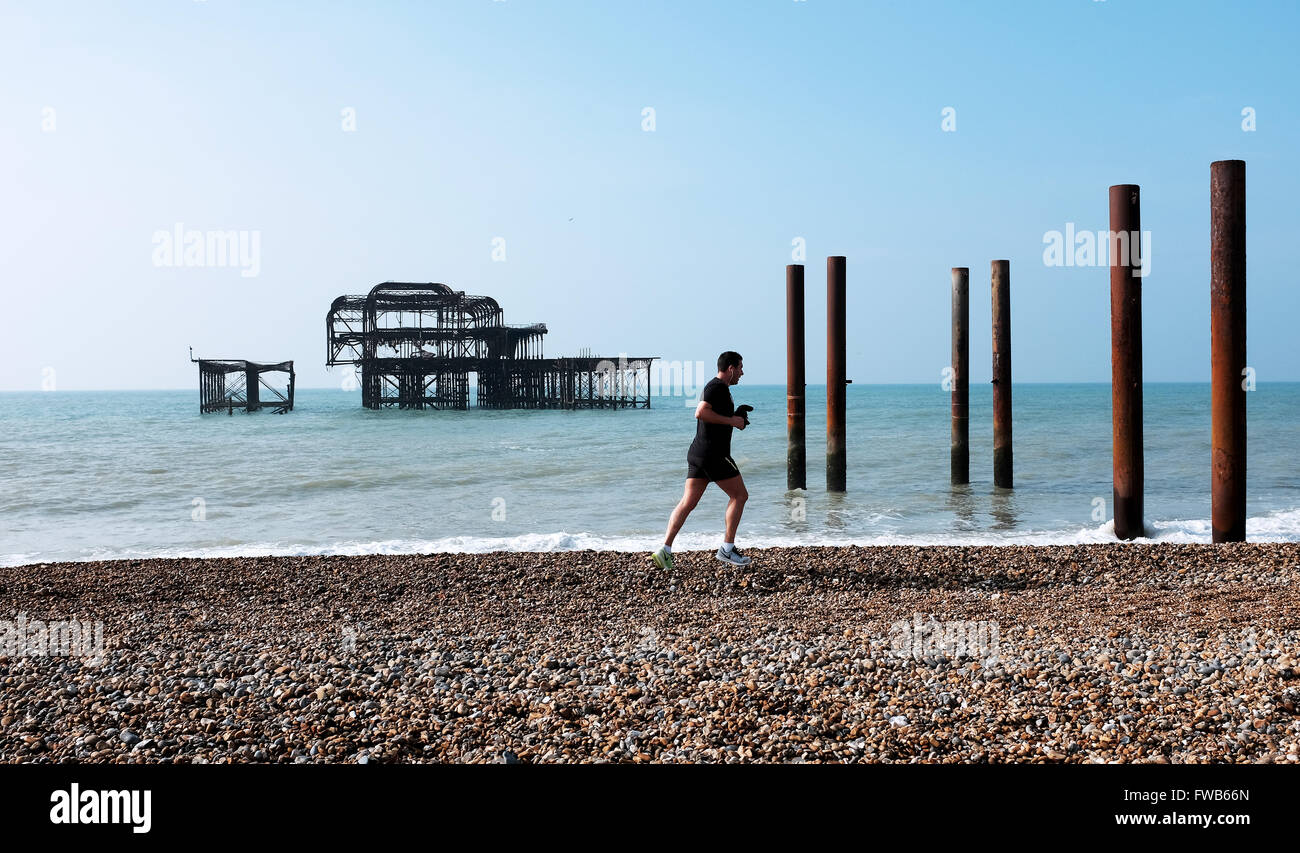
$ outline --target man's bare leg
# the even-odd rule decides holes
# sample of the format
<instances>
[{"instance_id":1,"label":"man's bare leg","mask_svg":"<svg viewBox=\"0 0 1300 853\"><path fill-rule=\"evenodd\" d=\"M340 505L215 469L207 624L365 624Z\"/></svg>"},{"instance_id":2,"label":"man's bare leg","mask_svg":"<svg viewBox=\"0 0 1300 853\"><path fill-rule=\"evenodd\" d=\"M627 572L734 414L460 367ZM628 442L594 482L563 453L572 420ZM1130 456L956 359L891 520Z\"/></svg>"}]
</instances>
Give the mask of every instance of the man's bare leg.
<instances>
[{"instance_id":1,"label":"man's bare leg","mask_svg":"<svg viewBox=\"0 0 1300 853\"><path fill-rule=\"evenodd\" d=\"M727 494L730 500L727 506L725 518L726 522L725 541L734 543L739 523L748 494L742 476L738 475L724 480L717 481L717 485Z\"/></svg>"},{"instance_id":2,"label":"man's bare leg","mask_svg":"<svg viewBox=\"0 0 1300 853\"><path fill-rule=\"evenodd\" d=\"M664 543L671 547L676 535L684 523L688 515L697 505L709 482L708 478L688 478L685 482L685 487L683 496L672 512L666 532Z\"/></svg>"}]
</instances>

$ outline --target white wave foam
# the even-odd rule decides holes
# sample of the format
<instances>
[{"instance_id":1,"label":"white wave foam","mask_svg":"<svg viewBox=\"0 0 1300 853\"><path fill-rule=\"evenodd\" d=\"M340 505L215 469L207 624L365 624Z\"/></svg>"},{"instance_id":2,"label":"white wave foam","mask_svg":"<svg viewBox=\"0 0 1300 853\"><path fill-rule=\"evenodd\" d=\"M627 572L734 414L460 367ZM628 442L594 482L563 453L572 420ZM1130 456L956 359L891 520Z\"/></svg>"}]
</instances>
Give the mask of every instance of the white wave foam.
<instances>
[{"instance_id":1,"label":"white wave foam","mask_svg":"<svg viewBox=\"0 0 1300 853\"><path fill-rule=\"evenodd\" d=\"M1246 530L1248 540L1263 541L1300 541L1300 507L1287 510L1274 511L1260 517L1247 519Z\"/></svg>"},{"instance_id":2,"label":"white wave foam","mask_svg":"<svg viewBox=\"0 0 1300 853\"><path fill-rule=\"evenodd\" d=\"M428 540L418 539L343 542L319 544L287 543L244 543L195 548L98 549L73 555L47 555L19 553L0 556L0 566L17 566L39 562L166 558L224 558L265 556L396 555L436 553L541 552L596 550L627 552L650 552L661 542L657 535L610 536L586 532L560 532L502 537L459 536ZM1095 527L1036 531L993 531L902 534L894 532L863 536L836 536L820 533L794 535L765 533L741 534L740 545L752 548L816 546L910 545L915 546L982 546L1116 544L1113 520ZM1131 544L1170 543L1211 543L1212 533L1209 519L1151 521L1145 525L1147 536L1131 540ZM1300 542L1300 508L1272 512L1247 521L1247 539L1251 542ZM718 546L718 533L681 533L674 544L675 550L712 550Z\"/></svg>"}]
</instances>

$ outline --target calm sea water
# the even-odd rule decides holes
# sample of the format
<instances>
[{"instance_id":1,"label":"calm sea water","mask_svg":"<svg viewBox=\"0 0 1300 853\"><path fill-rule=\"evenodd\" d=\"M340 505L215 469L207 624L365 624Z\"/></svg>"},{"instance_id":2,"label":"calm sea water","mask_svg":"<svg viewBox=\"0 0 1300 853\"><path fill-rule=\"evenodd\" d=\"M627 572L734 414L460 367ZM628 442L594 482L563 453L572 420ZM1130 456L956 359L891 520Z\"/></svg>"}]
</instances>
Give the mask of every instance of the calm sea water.
<instances>
[{"instance_id":1,"label":"calm sea water","mask_svg":"<svg viewBox=\"0 0 1300 853\"><path fill-rule=\"evenodd\" d=\"M197 391L0 393L0 563L180 555L343 554L599 548L646 552L659 544L669 513L683 490L686 450L694 434L693 400L655 396L650 410L564 411L371 412L360 408L358 391L298 389L295 412L199 416ZM985 544L1107 542L1112 535L1109 385L1015 385L1015 490L992 487L991 387L971 386L971 486L949 486L949 395L936 385L848 387L848 494L824 492L825 388L808 388L809 490L786 492L784 386L733 386L734 401L755 406L751 427L733 435L733 451L751 494L737 541L743 546L846 543ZM1147 530L1156 541L1210 541L1210 390L1208 384L1150 384L1144 389ZM1254 541L1300 541L1299 383L1262 383L1249 395L1248 538ZM674 545L677 549L714 548L721 538L725 496L711 485Z\"/></svg>"}]
</instances>

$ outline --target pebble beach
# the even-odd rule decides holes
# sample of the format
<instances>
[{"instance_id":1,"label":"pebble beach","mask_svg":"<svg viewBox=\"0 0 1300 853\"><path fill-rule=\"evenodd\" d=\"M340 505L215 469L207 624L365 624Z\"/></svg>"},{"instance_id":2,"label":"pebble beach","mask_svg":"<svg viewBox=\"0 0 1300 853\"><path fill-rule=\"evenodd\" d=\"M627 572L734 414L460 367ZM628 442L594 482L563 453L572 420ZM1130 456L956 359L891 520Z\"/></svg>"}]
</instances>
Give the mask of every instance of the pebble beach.
<instances>
[{"instance_id":1,"label":"pebble beach","mask_svg":"<svg viewBox=\"0 0 1300 853\"><path fill-rule=\"evenodd\" d=\"M151 560L37 564L0 569L0 754L0 762L177 763L734 763L1060 763L1300 763L1300 544L945 547L819 547L744 549L755 561L745 569L722 564L708 551L677 552L673 571L658 571L644 554L604 551ZM19 619L26 626L63 619L103 625L100 654L80 656L14 639Z\"/></svg>"}]
</instances>

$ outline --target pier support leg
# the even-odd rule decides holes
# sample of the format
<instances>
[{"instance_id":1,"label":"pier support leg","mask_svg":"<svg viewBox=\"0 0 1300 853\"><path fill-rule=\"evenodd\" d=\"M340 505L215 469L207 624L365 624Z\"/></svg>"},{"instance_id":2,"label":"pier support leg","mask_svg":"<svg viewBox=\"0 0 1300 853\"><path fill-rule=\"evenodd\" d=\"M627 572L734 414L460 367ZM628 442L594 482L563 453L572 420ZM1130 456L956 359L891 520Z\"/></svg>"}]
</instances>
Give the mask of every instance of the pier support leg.
<instances>
[{"instance_id":1,"label":"pier support leg","mask_svg":"<svg viewBox=\"0 0 1300 853\"><path fill-rule=\"evenodd\" d=\"M969 339L968 334L969 312L969 269L964 267L951 269L952 297L952 340L951 447L950 456L952 484L969 484L969 444L968 413L969 391Z\"/></svg>"},{"instance_id":2,"label":"pier support leg","mask_svg":"<svg viewBox=\"0 0 1300 853\"><path fill-rule=\"evenodd\" d=\"M1005 488L1013 488L1011 333L1011 317L1009 291L1010 285L1009 260L994 260L991 264L992 300L992 334L994 441L994 486Z\"/></svg>"},{"instance_id":3,"label":"pier support leg","mask_svg":"<svg viewBox=\"0 0 1300 853\"><path fill-rule=\"evenodd\" d=\"M260 403L259 371L253 368L249 368L245 372L246 398L246 412L252 412L257 411L261 408Z\"/></svg>"},{"instance_id":4,"label":"pier support leg","mask_svg":"<svg viewBox=\"0 0 1300 853\"><path fill-rule=\"evenodd\" d=\"M806 489L805 398L806 381L805 366L804 268L801 263L786 266L787 351L787 490Z\"/></svg>"},{"instance_id":5,"label":"pier support leg","mask_svg":"<svg viewBox=\"0 0 1300 853\"><path fill-rule=\"evenodd\" d=\"M1114 185L1109 189L1111 324L1113 462L1113 498L1115 535L1123 541L1143 535L1144 491L1141 285L1140 268L1140 191L1138 185Z\"/></svg>"},{"instance_id":6,"label":"pier support leg","mask_svg":"<svg viewBox=\"0 0 1300 853\"><path fill-rule=\"evenodd\" d=\"M845 425L846 383L846 257L832 256L827 258L827 438L826 479L828 492L846 492L846 429Z\"/></svg>"},{"instance_id":7,"label":"pier support leg","mask_svg":"<svg viewBox=\"0 0 1300 853\"><path fill-rule=\"evenodd\" d=\"M1212 542L1245 542L1247 438L1245 377L1246 367L1246 253L1245 164L1242 160L1215 161L1211 166L1211 265L1212 427Z\"/></svg>"}]
</instances>

